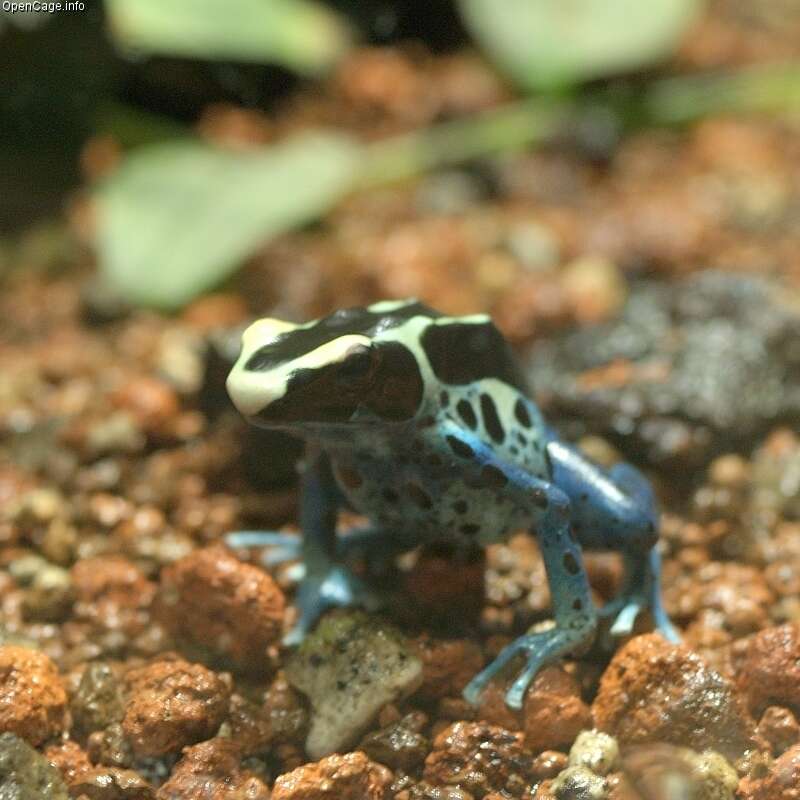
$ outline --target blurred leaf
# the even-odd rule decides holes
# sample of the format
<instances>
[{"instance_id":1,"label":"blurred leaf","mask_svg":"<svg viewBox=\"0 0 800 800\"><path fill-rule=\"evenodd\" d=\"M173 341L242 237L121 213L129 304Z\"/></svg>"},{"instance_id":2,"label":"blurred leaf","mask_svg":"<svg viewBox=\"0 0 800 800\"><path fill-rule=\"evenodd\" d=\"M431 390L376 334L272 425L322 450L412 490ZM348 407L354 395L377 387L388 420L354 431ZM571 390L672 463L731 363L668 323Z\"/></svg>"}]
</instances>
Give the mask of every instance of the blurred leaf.
<instances>
[{"instance_id":1,"label":"blurred leaf","mask_svg":"<svg viewBox=\"0 0 800 800\"><path fill-rule=\"evenodd\" d=\"M324 214L350 189L357 174L360 150L352 140L339 134L305 134L279 145L249 153L230 153L192 142L178 142L151 146L134 152L98 192L98 245L101 267L110 284L132 303L168 309L178 308L226 278L261 244L273 236L313 220Z\"/></svg>"},{"instance_id":2,"label":"blurred leaf","mask_svg":"<svg viewBox=\"0 0 800 800\"><path fill-rule=\"evenodd\" d=\"M459 0L461 13L473 35L494 61L521 85L535 89L558 87L641 67L655 62L670 54L701 7L701 0L502 0Z\"/></svg>"},{"instance_id":3,"label":"blurred leaf","mask_svg":"<svg viewBox=\"0 0 800 800\"><path fill-rule=\"evenodd\" d=\"M121 48L147 53L217 60L276 62L300 73L311 74L323 72L333 64L347 48L349 41L348 31L340 18L322 5L311 0L105 0L112 34Z\"/></svg>"}]
</instances>

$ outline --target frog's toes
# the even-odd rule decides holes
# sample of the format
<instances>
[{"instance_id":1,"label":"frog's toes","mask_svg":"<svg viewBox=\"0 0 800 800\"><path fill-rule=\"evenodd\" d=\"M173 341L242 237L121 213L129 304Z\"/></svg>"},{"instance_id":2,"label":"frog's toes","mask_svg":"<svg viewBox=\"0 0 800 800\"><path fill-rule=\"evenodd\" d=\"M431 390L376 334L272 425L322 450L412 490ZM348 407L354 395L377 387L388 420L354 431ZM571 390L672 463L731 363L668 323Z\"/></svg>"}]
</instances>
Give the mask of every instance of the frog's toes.
<instances>
[{"instance_id":1,"label":"frog's toes","mask_svg":"<svg viewBox=\"0 0 800 800\"><path fill-rule=\"evenodd\" d=\"M609 630L610 635L614 637L621 637L628 636L632 633L638 615L649 606L655 625L655 630L669 641L676 643L681 641L680 635L663 610L660 603L652 605L643 597L629 595L612 601L599 610L599 617L608 619L614 618Z\"/></svg>"},{"instance_id":2,"label":"frog's toes","mask_svg":"<svg viewBox=\"0 0 800 800\"><path fill-rule=\"evenodd\" d=\"M298 644L326 611L335 608L361 607L371 611L376 610L381 604L381 598L362 581L345 567L338 565L334 565L321 575L307 575L301 583L296 596L295 603L299 611L299 618L297 623L284 639L286 645Z\"/></svg>"},{"instance_id":3,"label":"frog's toes","mask_svg":"<svg viewBox=\"0 0 800 800\"><path fill-rule=\"evenodd\" d=\"M632 633L634 625L639 614L645 606L645 602L643 598L637 598L628 598L627 601L616 614L614 621L611 626L610 631L611 635L617 637L626 636Z\"/></svg>"},{"instance_id":4,"label":"frog's toes","mask_svg":"<svg viewBox=\"0 0 800 800\"><path fill-rule=\"evenodd\" d=\"M594 623L587 622L585 626L563 629L556 627L547 631L523 635L504 648L493 662L491 663L468 684L463 693L464 698L472 705L477 705L483 692L493 678L518 656L524 656L526 664L508 689L505 698L506 704L513 709L521 709L526 691L538 672L544 667L557 661L562 657L590 645L594 637Z\"/></svg>"},{"instance_id":5,"label":"frog's toes","mask_svg":"<svg viewBox=\"0 0 800 800\"><path fill-rule=\"evenodd\" d=\"M676 644L680 644L682 640L681 636L678 630L663 612L660 616L656 614L654 609L654 616L656 624L655 630L668 641Z\"/></svg>"},{"instance_id":6,"label":"frog's toes","mask_svg":"<svg viewBox=\"0 0 800 800\"><path fill-rule=\"evenodd\" d=\"M234 549L238 549L254 547L266 547L270 549L262 555L262 563L266 566L272 566L302 558L302 538L296 535L270 531L237 531L227 535L224 540L228 546Z\"/></svg>"}]
</instances>

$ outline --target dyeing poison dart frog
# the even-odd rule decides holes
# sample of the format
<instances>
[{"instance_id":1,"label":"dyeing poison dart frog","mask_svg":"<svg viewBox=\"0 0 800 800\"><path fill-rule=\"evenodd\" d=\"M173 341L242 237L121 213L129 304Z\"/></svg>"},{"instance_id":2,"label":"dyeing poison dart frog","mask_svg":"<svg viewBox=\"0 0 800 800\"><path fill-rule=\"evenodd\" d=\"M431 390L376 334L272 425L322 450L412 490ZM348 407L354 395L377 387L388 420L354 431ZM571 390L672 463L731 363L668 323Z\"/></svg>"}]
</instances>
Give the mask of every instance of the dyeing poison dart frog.
<instances>
[{"instance_id":1,"label":"dyeing poison dart frog","mask_svg":"<svg viewBox=\"0 0 800 800\"><path fill-rule=\"evenodd\" d=\"M525 664L505 695L509 706L520 709L526 689L539 669L565 655L583 652L592 644L600 617L610 617L612 635L629 635L639 611L649 609L658 630L672 641L678 638L661 604L656 510L650 485L634 467L620 462L607 471L591 463L546 426L504 338L486 315L448 317L412 299L341 310L315 321L299 325L273 319L258 320L244 332L242 351L226 383L234 404L253 423L299 435L307 444L301 511L302 542L292 535L257 531L232 534L228 540L233 546L277 546L271 562L300 556L305 569L296 596L300 619L286 641L296 644L328 608L355 605L374 606L375 596L347 567L354 554L383 560L425 543L444 540L457 544L494 543L523 526L535 532L545 564L554 608L555 628L520 636L468 684L463 695L473 704L492 678L519 655ZM619 550L627 567L624 587L617 598L598 610L593 603L580 548ZM369 527L337 537L337 510L347 504L370 519Z\"/></svg>"}]
</instances>

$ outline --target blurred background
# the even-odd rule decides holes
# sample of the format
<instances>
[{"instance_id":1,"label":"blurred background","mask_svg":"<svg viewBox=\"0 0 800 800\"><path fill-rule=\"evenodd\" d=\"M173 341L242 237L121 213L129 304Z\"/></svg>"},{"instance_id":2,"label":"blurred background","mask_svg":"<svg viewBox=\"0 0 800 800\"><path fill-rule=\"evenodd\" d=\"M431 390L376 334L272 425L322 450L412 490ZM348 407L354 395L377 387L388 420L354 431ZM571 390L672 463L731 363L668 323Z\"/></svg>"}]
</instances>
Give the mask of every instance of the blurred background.
<instances>
[{"instance_id":1,"label":"blurred background","mask_svg":"<svg viewBox=\"0 0 800 800\"><path fill-rule=\"evenodd\" d=\"M722 0L658 0L644 8L631 0L552 2L453 0L360 3L307 0L111 0L79 3L76 11L2 13L1 22L0 229L6 244L68 224L67 234L87 246L111 286L132 302L173 311L208 289L219 287L266 244L305 225L328 222L330 229L312 239L283 238L284 247L304 249L294 267L311 258L310 241L328 250L316 265L333 282L333 260L352 273L347 287L328 287L343 302L379 294L420 294L456 312L477 306L499 310L513 335L529 335L514 309L540 275L579 257L610 259L622 271L691 270L700 266L783 271L796 283L791 224L796 187L792 116L799 96L793 58L800 47L800 9L791 0L765 0L744 4ZM536 315L546 320L565 310L559 298L548 298ZM270 299L291 302L283 275ZM302 311L320 311L331 296Z\"/></svg>"}]
</instances>

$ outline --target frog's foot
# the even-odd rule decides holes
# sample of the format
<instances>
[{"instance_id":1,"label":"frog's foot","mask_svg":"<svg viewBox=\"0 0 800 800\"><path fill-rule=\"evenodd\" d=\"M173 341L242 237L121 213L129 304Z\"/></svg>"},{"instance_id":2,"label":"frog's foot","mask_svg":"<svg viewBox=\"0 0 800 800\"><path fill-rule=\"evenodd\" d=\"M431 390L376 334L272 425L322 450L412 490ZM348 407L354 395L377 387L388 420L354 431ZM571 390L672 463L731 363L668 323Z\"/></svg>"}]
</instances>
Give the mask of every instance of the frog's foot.
<instances>
[{"instance_id":1,"label":"frog's foot","mask_svg":"<svg viewBox=\"0 0 800 800\"><path fill-rule=\"evenodd\" d=\"M612 637L623 637L631 634L638 615L645 610L649 610L653 618L655 629L667 640L676 643L680 642L680 635L669 619L663 607L660 589L660 555L654 546L647 556L634 566L627 585L619 595L600 609L597 613L601 619L613 619L609 631Z\"/></svg>"},{"instance_id":2,"label":"frog's foot","mask_svg":"<svg viewBox=\"0 0 800 800\"><path fill-rule=\"evenodd\" d=\"M472 705L477 705L481 694L493 678L518 656L523 656L527 664L511 685L505 695L506 704L513 709L521 709L526 690L540 669L557 661L562 657L589 647L594 637L594 626L587 626L583 628L563 630L557 627L547 631L523 635L504 648L493 662L471 680L463 692L464 698Z\"/></svg>"},{"instance_id":3,"label":"frog's foot","mask_svg":"<svg viewBox=\"0 0 800 800\"><path fill-rule=\"evenodd\" d=\"M598 615L604 619L614 618L608 632L614 637L623 637L628 636L632 633L635 622L641 612L649 608L653 618L655 630L670 642L679 643L681 638L679 633L666 614L661 604L653 605L643 595L628 595L624 597L615 599L599 610Z\"/></svg>"},{"instance_id":4,"label":"frog's foot","mask_svg":"<svg viewBox=\"0 0 800 800\"><path fill-rule=\"evenodd\" d=\"M266 566L274 566L290 561L302 559L302 536L270 531L237 531L226 535L225 540L226 544L233 549L254 548L271 548L262 555L262 562Z\"/></svg>"},{"instance_id":5,"label":"frog's foot","mask_svg":"<svg viewBox=\"0 0 800 800\"><path fill-rule=\"evenodd\" d=\"M599 619L613 620L609 629L611 636L618 637L630 635L639 613L647 607L647 602L643 595L628 593L624 593L598 610Z\"/></svg>"},{"instance_id":6,"label":"frog's foot","mask_svg":"<svg viewBox=\"0 0 800 800\"><path fill-rule=\"evenodd\" d=\"M381 604L381 598L343 565L332 565L322 574L306 575L300 585L295 598L295 603L299 611L299 618L297 624L284 638L284 643L288 646L298 644L314 626L318 620L326 611L336 608L362 607L370 611L376 610Z\"/></svg>"}]
</instances>

